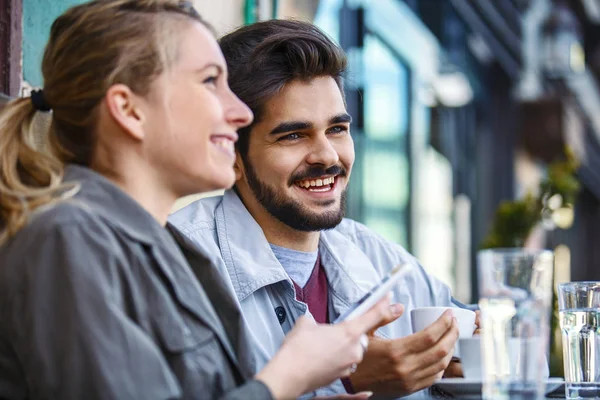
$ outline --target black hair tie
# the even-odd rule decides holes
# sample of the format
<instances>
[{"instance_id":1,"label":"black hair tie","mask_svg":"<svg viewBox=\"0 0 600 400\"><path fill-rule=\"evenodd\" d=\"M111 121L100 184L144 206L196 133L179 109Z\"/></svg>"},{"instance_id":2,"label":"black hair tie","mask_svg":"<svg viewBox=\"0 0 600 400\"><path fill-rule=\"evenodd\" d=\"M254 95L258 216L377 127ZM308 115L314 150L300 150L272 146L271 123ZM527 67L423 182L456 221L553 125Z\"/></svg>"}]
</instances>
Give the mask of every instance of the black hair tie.
<instances>
[{"instance_id":1,"label":"black hair tie","mask_svg":"<svg viewBox=\"0 0 600 400\"><path fill-rule=\"evenodd\" d=\"M42 112L47 112L51 111L51 108L47 103L42 89L38 90L33 90L30 95L31 101L35 109Z\"/></svg>"}]
</instances>

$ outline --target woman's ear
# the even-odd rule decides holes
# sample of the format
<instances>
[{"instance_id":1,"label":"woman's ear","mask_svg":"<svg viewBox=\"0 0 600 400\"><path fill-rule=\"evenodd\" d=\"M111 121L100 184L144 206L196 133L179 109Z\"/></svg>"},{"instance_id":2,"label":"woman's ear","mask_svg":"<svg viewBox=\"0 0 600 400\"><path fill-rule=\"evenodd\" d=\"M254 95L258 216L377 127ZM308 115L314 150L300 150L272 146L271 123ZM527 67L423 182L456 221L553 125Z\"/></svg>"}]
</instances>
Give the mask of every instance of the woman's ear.
<instances>
[{"instance_id":1,"label":"woman's ear","mask_svg":"<svg viewBox=\"0 0 600 400\"><path fill-rule=\"evenodd\" d=\"M143 126L146 120L146 117L141 109L136 104L136 96L127 85L117 84L109 88L104 98L104 102L109 114L118 125L133 138L140 141L144 139L145 133Z\"/></svg>"}]
</instances>

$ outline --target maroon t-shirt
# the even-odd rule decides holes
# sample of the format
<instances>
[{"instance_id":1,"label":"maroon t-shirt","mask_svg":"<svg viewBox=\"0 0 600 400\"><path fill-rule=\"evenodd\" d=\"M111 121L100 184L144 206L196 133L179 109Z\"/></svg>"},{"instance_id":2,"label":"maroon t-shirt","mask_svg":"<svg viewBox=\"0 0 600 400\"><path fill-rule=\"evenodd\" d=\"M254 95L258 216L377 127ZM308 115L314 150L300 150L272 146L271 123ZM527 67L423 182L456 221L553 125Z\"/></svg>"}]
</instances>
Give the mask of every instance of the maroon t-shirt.
<instances>
[{"instance_id":1,"label":"maroon t-shirt","mask_svg":"<svg viewBox=\"0 0 600 400\"><path fill-rule=\"evenodd\" d=\"M296 292L296 299L307 304L309 310L318 324L319 323L329 323L328 306L328 286L327 277L324 270L321 265L319 256L318 255L311 275L303 289L293 281Z\"/></svg>"},{"instance_id":2,"label":"maroon t-shirt","mask_svg":"<svg viewBox=\"0 0 600 400\"><path fill-rule=\"evenodd\" d=\"M321 265L319 255L317 258L313 271L304 288L302 288L293 281L296 292L296 299L307 304L309 310L317 323L329 323L328 302L328 284L326 275L324 269ZM341 379L344 387L349 394L354 394L355 391L348 377Z\"/></svg>"}]
</instances>

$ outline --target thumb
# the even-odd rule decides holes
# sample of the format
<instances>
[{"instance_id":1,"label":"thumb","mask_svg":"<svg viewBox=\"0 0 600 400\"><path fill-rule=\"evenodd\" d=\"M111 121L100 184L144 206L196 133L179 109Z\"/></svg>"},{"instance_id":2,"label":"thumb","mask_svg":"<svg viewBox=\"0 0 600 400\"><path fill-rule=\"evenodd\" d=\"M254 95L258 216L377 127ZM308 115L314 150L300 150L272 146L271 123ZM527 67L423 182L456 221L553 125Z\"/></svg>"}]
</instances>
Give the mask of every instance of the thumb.
<instances>
[{"instance_id":1,"label":"thumb","mask_svg":"<svg viewBox=\"0 0 600 400\"><path fill-rule=\"evenodd\" d=\"M298 327L300 329L305 326L309 326L316 325L316 322L312 319L304 315L301 316L301 317L297 319L294 325L294 327Z\"/></svg>"},{"instance_id":2,"label":"thumb","mask_svg":"<svg viewBox=\"0 0 600 400\"><path fill-rule=\"evenodd\" d=\"M376 330L386 325L387 325L396 320L401 316L402 316L405 310L404 306L399 303L389 305L390 312L387 317L381 320L379 324L372 329L367 333L369 336L373 336Z\"/></svg>"}]
</instances>

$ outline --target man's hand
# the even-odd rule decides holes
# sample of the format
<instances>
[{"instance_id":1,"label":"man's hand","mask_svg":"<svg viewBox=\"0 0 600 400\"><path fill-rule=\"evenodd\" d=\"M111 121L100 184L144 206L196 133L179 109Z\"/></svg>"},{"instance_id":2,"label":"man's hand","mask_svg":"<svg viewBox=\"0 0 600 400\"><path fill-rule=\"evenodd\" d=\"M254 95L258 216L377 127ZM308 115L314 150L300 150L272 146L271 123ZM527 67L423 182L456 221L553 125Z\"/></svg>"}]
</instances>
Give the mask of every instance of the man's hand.
<instances>
[{"instance_id":1,"label":"man's hand","mask_svg":"<svg viewBox=\"0 0 600 400\"><path fill-rule=\"evenodd\" d=\"M444 373L444 378L451 378L464 377L462 366L459 359L455 359L453 358ZM480 310L476 310L475 327L476 325L473 335L478 335L481 331L480 326L481 328L481 314Z\"/></svg>"},{"instance_id":2,"label":"man's hand","mask_svg":"<svg viewBox=\"0 0 600 400\"><path fill-rule=\"evenodd\" d=\"M406 395L431 386L437 379L441 378L450 362L459 333L458 326L452 315L451 311L446 311L438 320L424 330L406 337L391 340L374 337L370 338L369 346L362 362L355 373L350 376L351 383L356 391L370 390L376 393L391 394L398 396Z\"/></svg>"},{"instance_id":3,"label":"man's hand","mask_svg":"<svg viewBox=\"0 0 600 400\"><path fill-rule=\"evenodd\" d=\"M477 335L481 333L481 311L479 310L477 310L475 311L476 315L475 323L476 327L473 333L473 335Z\"/></svg>"},{"instance_id":4,"label":"man's hand","mask_svg":"<svg viewBox=\"0 0 600 400\"><path fill-rule=\"evenodd\" d=\"M454 359L453 358L444 372L443 378L457 378L464 377L461 361L457 359Z\"/></svg>"}]
</instances>

